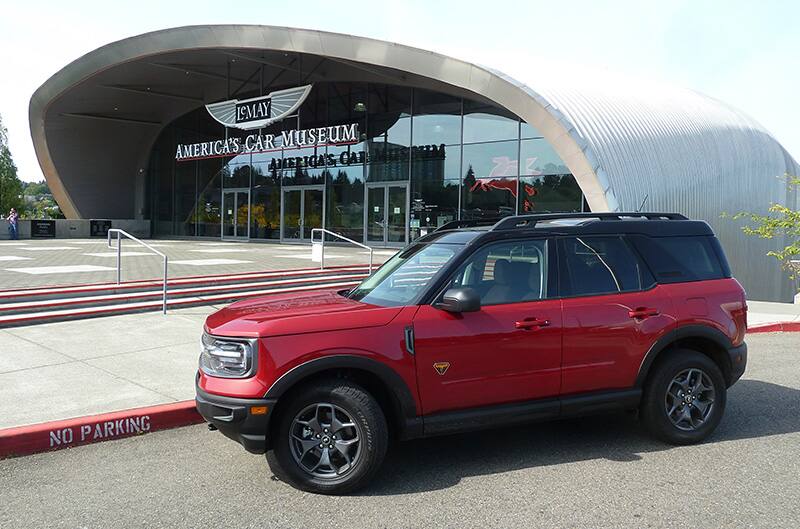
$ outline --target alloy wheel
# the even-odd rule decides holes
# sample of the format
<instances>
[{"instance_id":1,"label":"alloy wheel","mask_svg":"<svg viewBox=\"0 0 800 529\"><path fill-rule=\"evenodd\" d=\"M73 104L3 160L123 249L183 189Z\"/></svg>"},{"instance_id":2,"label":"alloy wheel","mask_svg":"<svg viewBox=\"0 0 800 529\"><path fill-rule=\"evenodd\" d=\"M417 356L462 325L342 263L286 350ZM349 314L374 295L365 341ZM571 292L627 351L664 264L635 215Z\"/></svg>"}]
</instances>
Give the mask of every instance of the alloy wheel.
<instances>
[{"instance_id":1,"label":"alloy wheel","mask_svg":"<svg viewBox=\"0 0 800 529\"><path fill-rule=\"evenodd\" d=\"M295 416L290 428L290 450L295 461L303 471L316 478L327 479L339 478L352 470L358 462L361 451L361 428L343 408L329 403L316 403L306 407Z\"/></svg>"},{"instance_id":2,"label":"alloy wheel","mask_svg":"<svg viewBox=\"0 0 800 529\"><path fill-rule=\"evenodd\" d=\"M714 409L715 391L713 383L710 378L703 370L696 368L690 368L679 372L668 385L665 397L665 410L670 420L675 427L684 431L694 431L701 427L711 416Z\"/></svg>"}]
</instances>

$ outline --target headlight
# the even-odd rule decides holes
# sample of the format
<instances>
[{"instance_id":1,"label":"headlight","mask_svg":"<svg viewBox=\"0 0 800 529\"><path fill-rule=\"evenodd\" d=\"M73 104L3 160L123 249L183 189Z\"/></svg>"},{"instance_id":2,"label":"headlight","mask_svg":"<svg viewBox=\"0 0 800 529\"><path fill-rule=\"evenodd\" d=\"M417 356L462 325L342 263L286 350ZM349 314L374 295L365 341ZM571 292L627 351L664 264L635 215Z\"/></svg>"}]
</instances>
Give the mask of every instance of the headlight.
<instances>
[{"instance_id":1,"label":"headlight","mask_svg":"<svg viewBox=\"0 0 800 529\"><path fill-rule=\"evenodd\" d=\"M210 376L230 378L243 378L250 374L253 366L254 352L256 341L244 339L240 340L219 338L204 333L201 340L201 350L199 364L201 371Z\"/></svg>"}]
</instances>

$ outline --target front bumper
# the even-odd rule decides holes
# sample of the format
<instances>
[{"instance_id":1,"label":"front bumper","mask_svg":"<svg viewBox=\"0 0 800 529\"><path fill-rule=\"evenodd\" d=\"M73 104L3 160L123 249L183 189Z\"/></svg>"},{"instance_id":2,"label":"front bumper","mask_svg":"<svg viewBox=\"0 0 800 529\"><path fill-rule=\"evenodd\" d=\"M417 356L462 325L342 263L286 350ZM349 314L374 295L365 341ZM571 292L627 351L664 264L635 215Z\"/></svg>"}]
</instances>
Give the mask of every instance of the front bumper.
<instances>
[{"instance_id":1,"label":"front bumper","mask_svg":"<svg viewBox=\"0 0 800 529\"><path fill-rule=\"evenodd\" d=\"M728 382L729 387L735 383L745 372L747 361L747 346L744 342L739 346L730 348L728 351L731 367L730 378Z\"/></svg>"},{"instance_id":2,"label":"front bumper","mask_svg":"<svg viewBox=\"0 0 800 529\"><path fill-rule=\"evenodd\" d=\"M229 397L212 394L205 392L196 384L196 405L199 412L207 421L227 437L240 443L249 453L264 454L269 448L268 431L270 418L276 399L246 399ZM264 407L268 408L266 414L253 415L250 407Z\"/></svg>"}]
</instances>

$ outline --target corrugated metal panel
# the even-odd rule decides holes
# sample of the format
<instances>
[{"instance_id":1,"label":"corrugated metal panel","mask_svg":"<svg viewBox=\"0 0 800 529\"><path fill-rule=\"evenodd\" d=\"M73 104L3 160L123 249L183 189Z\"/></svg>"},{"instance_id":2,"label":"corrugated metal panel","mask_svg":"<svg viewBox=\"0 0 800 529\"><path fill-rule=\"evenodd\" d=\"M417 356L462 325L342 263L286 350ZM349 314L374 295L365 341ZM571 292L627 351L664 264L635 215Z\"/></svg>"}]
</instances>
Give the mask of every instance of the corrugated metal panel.
<instances>
[{"instance_id":1,"label":"corrugated metal panel","mask_svg":"<svg viewBox=\"0 0 800 529\"><path fill-rule=\"evenodd\" d=\"M587 76L585 72L574 75L544 72L534 89L516 82L565 125L588 159L597 162L596 173L604 187L611 210L636 210L648 196L644 209L677 212L708 221L721 239L736 276L746 288L750 299L792 301L793 287L772 258L765 255L769 250L782 247L783 241L766 241L746 236L741 231L741 223L721 218L722 212L752 211L762 213L774 202L797 207L797 194L787 192L784 173L797 173L798 165L767 130L744 113L724 103L690 90L659 83L603 73Z\"/></svg>"}]
</instances>

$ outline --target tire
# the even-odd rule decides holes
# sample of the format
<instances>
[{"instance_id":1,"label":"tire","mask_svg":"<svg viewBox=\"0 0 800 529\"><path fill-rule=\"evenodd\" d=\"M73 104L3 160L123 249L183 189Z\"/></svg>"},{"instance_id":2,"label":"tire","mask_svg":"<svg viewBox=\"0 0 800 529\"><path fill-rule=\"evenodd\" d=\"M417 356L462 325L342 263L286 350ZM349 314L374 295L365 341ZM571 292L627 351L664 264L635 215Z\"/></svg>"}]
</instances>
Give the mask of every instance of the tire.
<instances>
[{"instance_id":1,"label":"tire","mask_svg":"<svg viewBox=\"0 0 800 529\"><path fill-rule=\"evenodd\" d=\"M276 422L271 430L273 448L266 455L269 466L276 477L298 489L321 494L344 494L365 486L374 476L381 466L388 447L388 429L386 419L377 401L361 386L346 380L325 380L318 383L307 385L289 395L287 404L281 407Z\"/></svg>"},{"instance_id":2,"label":"tire","mask_svg":"<svg viewBox=\"0 0 800 529\"><path fill-rule=\"evenodd\" d=\"M702 353L686 349L677 349L667 353L653 368L646 384L640 410L644 424L653 436L670 444L685 445L701 442L715 430L722 418L726 404L727 388L721 371L714 361Z\"/></svg>"}]
</instances>

